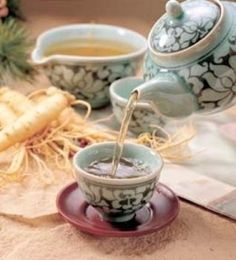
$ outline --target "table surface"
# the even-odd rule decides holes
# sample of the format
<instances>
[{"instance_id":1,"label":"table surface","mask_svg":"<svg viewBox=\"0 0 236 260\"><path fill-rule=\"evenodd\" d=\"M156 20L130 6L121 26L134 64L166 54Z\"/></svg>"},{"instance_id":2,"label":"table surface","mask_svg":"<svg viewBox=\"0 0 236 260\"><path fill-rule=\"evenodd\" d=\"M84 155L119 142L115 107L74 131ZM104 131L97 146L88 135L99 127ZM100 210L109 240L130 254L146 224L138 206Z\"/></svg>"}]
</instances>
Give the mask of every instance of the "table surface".
<instances>
[{"instance_id":1,"label":"table surface","mask_svg":"<svg viewBox=\"0 0 236 260\"><path fill-rule=\"evenodd\" d=\"M236 250L235 246L236 236L236 226L234 222L189 203L181 201L181 210L178 218L169 228L162 232L143 237L130 239L122 238L115 239L111 238L95 238L81 234L75 234L76 231L71 228L69 224L65 224L57 216L55 222L44 220L42 228L42 232L49 242L50 251L44 249L45 245L42 240L42 236L31 240L29 246L24 248L22 253L21 247L13 243L8 239L3 240L3 247L0 246L0 259L1 257L1 250L10 251L15 251L15 254L5 254L7 259L44 259L140 259L220 259L224 260L229 259L236 259ZM96 1L90 0L69 0L65 1L59 0L32 1L22 0L23 8L27 18L27 24L35 37L44 30L59 25L72 23L91 22L96 22L114 24L128 27L146 35L151 26L164 10L164 1L150 0L145 1L139 0L125 0L113 1L100 0ZM20 236L22 225L21 221L2 216L0 215L0 237L1 235L1 224L4 224L10 230L14 228L19 231ZM70 249L66 249L67 243L66 236L74 237L80 241L77 246L72 244ZM40 230L40 226L36 222L26 227L31 233ZM60 238L51 236L53 230L57 232ZM44 79L36 84L41 85L48 84ZM65 250L59 249L65 246Z\"/></svg>"}]
</instances>

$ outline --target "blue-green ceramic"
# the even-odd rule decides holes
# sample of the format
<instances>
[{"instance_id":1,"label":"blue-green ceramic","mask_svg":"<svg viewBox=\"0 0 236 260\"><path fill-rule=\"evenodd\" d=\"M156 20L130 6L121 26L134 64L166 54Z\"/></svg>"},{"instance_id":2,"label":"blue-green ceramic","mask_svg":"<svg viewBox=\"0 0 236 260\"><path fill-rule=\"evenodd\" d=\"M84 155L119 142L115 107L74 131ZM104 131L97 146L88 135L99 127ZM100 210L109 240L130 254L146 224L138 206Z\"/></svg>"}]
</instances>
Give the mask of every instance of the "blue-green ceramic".
<instances>
[{"instance_id":1,"label":"blue-green ceramic","mask_svg":"<svg viewBox=\"0 0 236 260\"><path fill-rule=\"evenodd\" d=\"M160 156L152 150L142 145L127 143L124 146L123 156L141 161L150 168L151 173L140 177L121 179L96 176L85 171L86 167L96 160L101 160L112 156L114 148L114 143L110 142L104 142L106 143L95 144L87 147L80 151L75 155L73 160L79 186L87 202L95 208L101 215L104 219L113 222L122 222L127 221L133 218L136 211L143 207L147 203L149 202L153 194L157 182L158 182L163 164L163 162Z\"/></svg>"},{"instance_id":2,"label":"blue-green ceramic","mask_svg":"<svg viewBox=\"0 0 236 260\"><path fill-rule=\"evenodd\" d=\"M161 115L158 116L153 110L150 104L146 102L138 102L132 115L131 119L129 123L129 131L137 135L146 132L153 132L154 130L158 131L157 127L165 127L167 119ZM128 78L118 80L113 83L110 88L110 95L112 106L113 112L118 122L121 123L124 116L124 111L128 102L129 97L132 91L140 84L144 83L144 79L133 77L126 77Z\"/></svg>"},{"instance_id":3,"label":"blue-green ceramic","mask_svg":"<svg viewBox=\"0 0 236 260\"><path fill-rule=\"evenodd\" d=\"M32 59L35 64L41 65L52 84L75 95L79 99L89 102L93 108L99 108L109 104L109 87L111 83L118 79L136 75L142 66L145 53L147 49L147 41L143 36L133 31L123 28L115 26L98 24L76 24L56 28L46 31L38 37L36 47L32 54ZM43 56L46 49L53 44L71 40L77 40L79 39L84 41L99 40L103 40L114 41L123 44L128 44L133 47L133 51L127 54L122 55L101 57L60 55L52 55L48 57Z\"/></svg>"},{"instance_id":4,"label":"blue-green ceramic","mask_svg":"<svg viewBox=\"0 0 236 260\"><path fill-rule=\"evenodd\" d=\"M188 0L180 3L175 0L169 0L166 5L166 14L161 17L153 27L149 35L148 42L149 48L144 67L144 77L146 82L137 88L140 93L142 99L153 103L162 115L178 118L188 116L195 112L200 113L208 113L221 111L235 104L236 88L236 4L232 2L213 0Z\"/></svg>"}]
</instances>

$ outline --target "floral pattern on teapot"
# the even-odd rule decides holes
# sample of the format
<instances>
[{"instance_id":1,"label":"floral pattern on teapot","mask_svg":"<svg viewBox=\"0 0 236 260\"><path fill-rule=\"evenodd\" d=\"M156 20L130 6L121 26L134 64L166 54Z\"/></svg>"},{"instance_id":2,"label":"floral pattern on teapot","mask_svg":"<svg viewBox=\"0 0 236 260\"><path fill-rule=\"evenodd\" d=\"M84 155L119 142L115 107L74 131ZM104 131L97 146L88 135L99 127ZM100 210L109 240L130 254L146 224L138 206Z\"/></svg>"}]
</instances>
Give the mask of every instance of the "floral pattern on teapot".
<instances>
[{"instance_id":1,"label":"floral pattern on teapot","mask_svg":"<svg viewBox=\"0 0 236 260\"><path fill-rule=\"evenodd\" d=\"M218 47L209 54L204 56L198 61L187 66L183 66L167 70L175 73L185 80L194 95L196 96L199 107L199 112L208 111L217 111L230 106L232 101L236 95L236 32L233 32L228 38L224 39ZM145 80L148 80L157 76L162 71L166 69L157 65L153 62L151 57L147 56L145 64Z\"/></svg>"},{"instance_id":2,"label":"floral pattern on teapot","mask_svg":"<svg viewBox=\"0 0 236 260\"><path fill-rule=\"evenodd\" d=\"M129 123L129 131L130 131L135 134L138 135L142 133L148 132L152 133L154 130L159 136L163 135L163 132L158 130L156 126L160 126L163 127L167 124L166 123L167 120L163 118L165 117L159 116L151 109L151 106L150 109L145 108L141 106L137 105L134 110L133 114ZM120 104L114 100L112 100L112 106L114 114L118 122L121 123L124 115L125 105Z\"/></svg>"},{"instance_id":3,"label":"floral pattern on teapot","mask_svg":"<svg viewBox=\"0 0 236 260\"><path fill-rule=\"evenodd\" d=\"M171 19L170 15L166 14L161 18L152 34L151 40L153 49L160 52L166 53L170 53L182 50L187 48L191 46L206 36L211 30L213 28L219 17L219 10L217 6L204 0L199 1L186 1L181 4L185 11L184 17L177 19ZM198 14L191 15L191 10L199 10L199 4L201 4L202 12Z\"/></svg>"}]
</instances>

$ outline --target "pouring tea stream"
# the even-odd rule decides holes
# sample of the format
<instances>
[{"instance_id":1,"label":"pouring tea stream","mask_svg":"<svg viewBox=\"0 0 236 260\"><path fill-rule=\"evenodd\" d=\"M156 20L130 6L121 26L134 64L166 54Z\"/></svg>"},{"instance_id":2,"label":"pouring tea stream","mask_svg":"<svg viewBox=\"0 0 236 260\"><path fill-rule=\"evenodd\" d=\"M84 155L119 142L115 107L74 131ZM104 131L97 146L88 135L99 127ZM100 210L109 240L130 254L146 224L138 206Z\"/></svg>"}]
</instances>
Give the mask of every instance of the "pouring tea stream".
<instances>
[{"instance_id":1,"label":"pouring tea stream","mask_svg":"<svg viewBox=\"0 0 236 260\"><path fill-rule=\"evenodd\" d=\"M236 29L235 22L233 18L233 12L236 12L236 4L228 2L221 2L217 0L190 0L180 3L175 0L169 0L166 5L166 14L161 17L153 27L148 38L148 44L149 50L144 67L144 75L146 82L137 87L131 94L128 104L125 111L119 134L113 155L113 164L111 176L115 175L122 153L124 141L128 128L129 121L135 106L138 100L144 100L150 103L156 112L165 116L173 118L181 118L189 116L194 113L205 113L221 111L233 105L236 92ZM131 78L125 79L130 82Z\"/></svg>"}]
</instances>

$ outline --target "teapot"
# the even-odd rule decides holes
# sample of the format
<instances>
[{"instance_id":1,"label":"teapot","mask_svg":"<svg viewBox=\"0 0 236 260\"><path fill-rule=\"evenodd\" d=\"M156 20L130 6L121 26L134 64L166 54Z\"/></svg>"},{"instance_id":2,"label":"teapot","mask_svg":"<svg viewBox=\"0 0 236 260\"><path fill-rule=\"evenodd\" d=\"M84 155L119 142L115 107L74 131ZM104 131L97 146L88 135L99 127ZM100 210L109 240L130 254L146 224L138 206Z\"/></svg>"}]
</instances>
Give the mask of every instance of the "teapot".
<instances>
[{"instance_id":1,"label":"teapot","mask_svg":"<svg viewBox=\"0 0 236 260\"><path fill-rule=\"evenodd\" d=\"M149 49L144 66L144 74L145 82L134 90L138 92L141 100L151 103L153 108L164 116L175 118L180 118L188 116L194 113L208 113L221 111L233 105L235 100L236 92L236 19L233 18L236 13L236 4L230 2L214 0L188 0L181 3L175 0L169 0L166 5L166 13L156 23L151 30L148 39L148 45Z\"/></svg>"}]
</instances>

